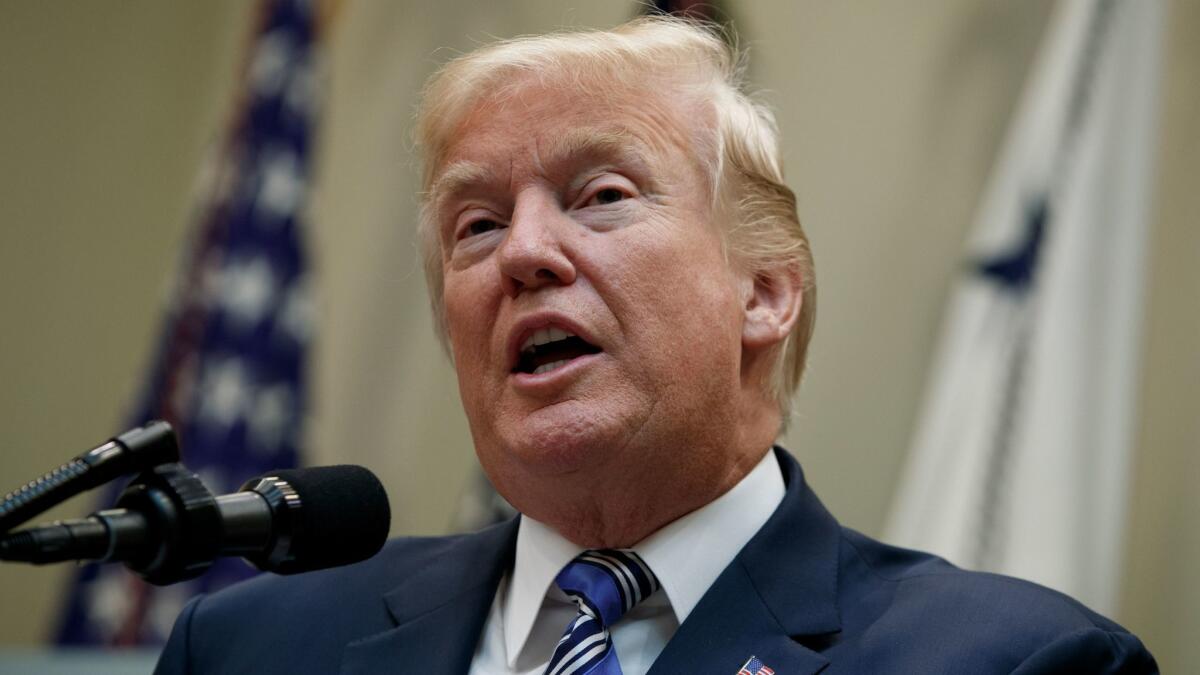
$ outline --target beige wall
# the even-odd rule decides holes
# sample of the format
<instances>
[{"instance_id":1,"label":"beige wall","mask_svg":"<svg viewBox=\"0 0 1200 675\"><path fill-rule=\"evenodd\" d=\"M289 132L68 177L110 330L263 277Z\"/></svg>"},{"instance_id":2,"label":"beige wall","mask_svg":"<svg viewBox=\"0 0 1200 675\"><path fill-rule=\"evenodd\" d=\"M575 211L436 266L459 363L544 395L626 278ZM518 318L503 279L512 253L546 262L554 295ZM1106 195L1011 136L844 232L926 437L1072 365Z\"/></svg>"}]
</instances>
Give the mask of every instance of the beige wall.
<instances>
[{"instance_id":1,"label":"beige wall","mask_svg":"<svg viewBox=\"0 0 1200 675\"><path fill-rule=\"evenodd\" d=\"M799 455L822 498L846 525L879 534L923 395L927 371L950 284L962 264L963 241L972 222L979 195L1050 11L1048 3L952 2L917 3L872 2L807 4L780 2L747 14L745 31L763 45L755 80L772 91L784 136L790 181L798 193L801 217L812 237L819 285L818 320L809 376L796 407L799 416L787 440Z\"/></svg>"},{"instance_id":2,"label":"beige wall","mask_svg":"<svg viewBox=\"0 0 1200 675\"><path fill-rule=\"evenodd\" d=\"M1158 646L1165 672L1192 672L1200 661L1200 584L1200 488L1200 326L1200 1L1175 0L1170 23L1155 224L1152 236L1139 426L1130 531L1126 557L1127 581L1124 588L1122 620L1130 627L1143 629L1152 648Z\"/></svg>"},{"instance_id":3,"label":"beige wall","mask_svg":"<svg viewBox=\"0 0 1200 675\"><path fill-rule=\"evenodd\" d=\"M878 534L907 445L944 302L979 192L1048 14L1048 3L971 0L812 2L773 0L739 4L735 13L752 54L752 77L778 111L791 182L815 247L822 304L811 368L787 442L800 456L817 490L845 524ZM14 485L116 430L148 352L162 290L180 243L188 190L207 140L218 130L245 23L245 4L226 3L0 4L0 316L0 427L4 432L0 479ZM333 34L332 81L312 236L319 280L320 339L315 356L316 406L310 431L313 463L356 460L380 472L397 510L395 533L442 532L473 461L451 371L433 343L413 237L415 176L407 141L417 89L427 74L450 54L493 37L540 31L562 25L610 25L630 16L629 3L493 2L459 2L446 9L411 1L345 3ZM1180 0L1173 5L1156 223L1152 243L1141 425L1122 621L1144 637L1170 673L1200 659L1200 588L1187 573L1200 566L1200 501L1191 485L1200 474L1200 424L1191 390L1200 379L1200 233L1188 217L1200 210L1200 1ZM0 645L36 642L62 571L5 567L0 569Z\"/></svg>"},{"instance_id":4,"label":"beige wall","mask_svg":"<svg viewBox=\"0 0 1200 675\"><path fill-rule=\"evenodd\" d=\"M224 110L246 22L237 0L208 3L164 3L143 0L124 3L0 3L0 448L0 490L7 491L119 431L149 357L168 276L180 252L191 187L203 154ZM0 644L28 644L42 639L68 567L38 568L0 564ZM88 512L90 504L80 500L55 509L48 517L74 517Z\"/></svg>"}]
</instances>

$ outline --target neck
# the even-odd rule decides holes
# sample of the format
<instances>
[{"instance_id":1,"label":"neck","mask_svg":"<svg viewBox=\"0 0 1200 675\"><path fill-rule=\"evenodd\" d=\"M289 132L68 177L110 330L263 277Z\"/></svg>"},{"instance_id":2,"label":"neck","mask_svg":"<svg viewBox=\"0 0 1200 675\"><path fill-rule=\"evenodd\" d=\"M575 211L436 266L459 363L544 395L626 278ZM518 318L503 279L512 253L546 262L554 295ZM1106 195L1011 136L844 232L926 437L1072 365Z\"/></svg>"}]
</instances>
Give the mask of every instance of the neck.
<instances>
[{"instance_id":1,"label":"neck","mask_svg":"<svg viewBox=\"0 0 1200 675\"><path fill-rule=\"evenodd\" d=\"M575 481L559 481L546 489L570 487L552 498L544 491L541 498L526 504L514 504L523 512L550 526L567 539L586 548L622 548L631 547L671 522L708 504L734 487L755 467L772 445L780 422L779 410L769 401L750 410L740 410L740 423L730 428L720 441L713 443L708 438L666 439L667 446L640 450L665 459L662 471L634 477L627 472L616 472L607 478L601 476L588 478L580 484Z\"/></svg>"},{"instance_id":2,"label":"neck","mask_svg":"<svg viewBox=\"0 0 1200 675\"><path fill-rule=\"evenodd\" d=\"M762 451L755 455L746 455L742 461L730 467L729 472L705 491L693 491L672 502L663 500L643 502L621 506L606 500L599 500L584 504L576 503L573 508L560 511L550 521L543 521L568 540L585 548L630 548L672 522L707 505L723 495L739 483L759 462L770 446L763 446Z\"/></svg>"}]
</instances>

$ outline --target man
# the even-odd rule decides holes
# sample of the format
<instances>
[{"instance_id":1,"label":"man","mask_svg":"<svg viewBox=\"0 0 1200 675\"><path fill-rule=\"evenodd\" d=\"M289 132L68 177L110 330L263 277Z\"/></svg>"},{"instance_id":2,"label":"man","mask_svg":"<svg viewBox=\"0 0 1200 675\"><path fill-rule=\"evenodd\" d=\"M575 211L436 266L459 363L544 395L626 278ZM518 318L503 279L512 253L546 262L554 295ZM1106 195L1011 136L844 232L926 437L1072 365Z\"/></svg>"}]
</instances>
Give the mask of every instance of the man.
<instances>
[{"instance_id":1,"label":"man","mask_svg":"<svg viewBox=\"0 0 1200 675\"><path fill-rule=\"evenodd\" d=\"M814 314L814 277L808 244L783 181L772 117L738 90L736 57L715 35L678 20L644 19L613 30L521 39L492 45L450 63L428 85L418 133L426 159L422 233L432 304L453 361L479 459L497 489L524 515L508 524L463 537L393 541L380 555L360 565L290 578L265 578L190 604L182 613L160 665L159 672L733 673L930 673L1155 672L1153 660L1134 636L1068 598L1015 579L964 572L928 555L891 548L839 527L811 493L793 457L773 445L802 372Z\"/></svg>"}]
</instances>

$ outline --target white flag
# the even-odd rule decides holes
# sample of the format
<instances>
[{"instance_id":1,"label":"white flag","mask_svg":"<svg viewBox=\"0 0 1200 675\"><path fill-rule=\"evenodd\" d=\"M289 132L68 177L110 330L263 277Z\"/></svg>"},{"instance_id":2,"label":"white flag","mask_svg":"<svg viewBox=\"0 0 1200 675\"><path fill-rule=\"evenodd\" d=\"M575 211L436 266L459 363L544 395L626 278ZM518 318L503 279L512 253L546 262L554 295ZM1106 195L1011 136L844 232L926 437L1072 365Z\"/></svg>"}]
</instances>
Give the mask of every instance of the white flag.
<instances>
[{"instance_id":1,"label":"white flag","mask_svg":"<svg viewBox=\"0 0 1200 675\"><path fill-rule=\"evenodd\" d=\"M1108 614L1116 610L1135 416L1144 263L1165 9L1159 0L1063 0L1056 9L978 213L964 271L949 304L924 406L884 539L897 544L932 551L961 566L1019 576L1059 589Z\"/></svg>"}]
</instances>

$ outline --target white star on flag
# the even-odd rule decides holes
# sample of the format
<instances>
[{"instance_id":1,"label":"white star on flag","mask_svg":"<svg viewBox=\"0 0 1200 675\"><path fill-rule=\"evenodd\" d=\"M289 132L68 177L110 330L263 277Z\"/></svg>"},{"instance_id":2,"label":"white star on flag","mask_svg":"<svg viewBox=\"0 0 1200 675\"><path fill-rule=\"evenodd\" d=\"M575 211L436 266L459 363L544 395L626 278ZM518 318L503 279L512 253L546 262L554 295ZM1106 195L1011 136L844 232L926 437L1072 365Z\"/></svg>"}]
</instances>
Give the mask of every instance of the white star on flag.
<instances>
[{"instance_id":1,"label":"white star on flag","mask_svg":"<svg viewBox=\"0 0 1200 675\"><path fill-rule=\"evenodd\" d=\"M225 358L205 368L201 388L198 414L202 421L222 429L227 429L234 424L246 408L250 393L248 378L241 360L237 358Z\"/></svg>"},{"instance_id":2,"label":"white star on flag","mask_svg":"<svg viewBox=\"0 0 1200 675\"><path fill-rule=\"evenodd\" d=\"M268 261L263 258L255 257L247 259L232 261L224 267L221 277L220 302L230 317L238 327L245 329L253 328L261 321L268 311L276 293L277 283Z\"/></svg>"},{"instance_id":3,"label":"white star on flag","mask_svg":"<svg viewBox=\"0 0 1200 675\"><path fill-rule=\"evenodd\" d=\"M314 309L309 290L307 277L303 277L293 282L285 297L282 307L278 312L276 326L290 339L301 344L306 343L311 331Z\"/></svg>"},{"instance_id":4,"label":"white star on flag","mask_svg":"<svg viewBox=\"0 0 1200 675\"><path fill-rule=\"evenodd\" d=\"M257 394L252 411L247 419L250 449L257 454L272 455L277 451L289 430L293 421L294 397L291 387L285 384L278 384L263 389Z\"/></svg>"},{"instance_id":5,"label":"white star on flag","mask_svg":"<svg viewBox=\"0 0 1200 675\"><path fill-rule=\"evenodd\" d=\"M262 37L255 51L250 68L251 87L256 95L265 98L273 96L280 92L285 82L293 57L294 45L288 33L283 31L274 31Z\"/></svg>"},{"instance_id":6,"label":"white star on flag","mask_svg":"<svg viewBox=\"0 0 1200 675\"><path fill-rule=\"evenodd\" d=\"M267 152L262 162L262 176L255 205L256 213L266 216L265 220L271 223L277 223L288 216L293 215L304 201L306 184L298 160L292 152L286 151Z\"/></svg>"},{"instance_id":7,"label":"white star on flag","mask_svg":"<svg viewBox=\"0 0 1200 675\"><path fill-rule=\"evenodd\" d=\"M93 584L86 591L86 603L89 614L93 618L98 631L103 635L105 640L110 640L120 631L126 618L133 609L133 599L129 591L129 578L125 568L111 565L102 568Z\"/></svg>"}]
</instances>

